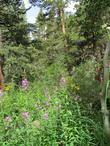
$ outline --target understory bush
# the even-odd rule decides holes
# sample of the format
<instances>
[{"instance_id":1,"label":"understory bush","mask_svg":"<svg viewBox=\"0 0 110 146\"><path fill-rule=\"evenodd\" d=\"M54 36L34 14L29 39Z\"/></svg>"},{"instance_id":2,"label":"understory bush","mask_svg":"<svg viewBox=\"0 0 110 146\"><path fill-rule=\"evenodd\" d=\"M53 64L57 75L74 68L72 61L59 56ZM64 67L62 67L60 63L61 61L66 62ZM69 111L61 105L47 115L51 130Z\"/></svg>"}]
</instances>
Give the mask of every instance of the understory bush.
<instances>
[{"instance_id":1,"label":"understory bush","mask_svg":"<svg viewBox=\"0 0 110 146\"><path fill-rule=\"evenodd\" d=\"M97 75L96 69L98 65L98 63L97 63L93 60L89 60L86 62L81 64L77 67L74 67L73 70L72 74L68 79L68 89L73 96L73 98L80 101L84 103L85 101L85 104L89 107L97 101L99 106L100 104L100 96L101 88L101 84L100 82L96 80L96 73Z\"/></svg>"}]
</instances>

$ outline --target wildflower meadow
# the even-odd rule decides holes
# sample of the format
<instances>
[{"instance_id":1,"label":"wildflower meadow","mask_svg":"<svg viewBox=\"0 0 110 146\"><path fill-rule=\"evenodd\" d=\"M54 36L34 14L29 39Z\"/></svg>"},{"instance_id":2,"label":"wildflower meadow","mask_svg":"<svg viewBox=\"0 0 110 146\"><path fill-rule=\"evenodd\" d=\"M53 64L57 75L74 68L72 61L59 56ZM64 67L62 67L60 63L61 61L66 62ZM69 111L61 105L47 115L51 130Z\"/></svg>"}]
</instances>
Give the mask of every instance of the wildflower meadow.
<instances>
[{"instance_id":1,"label":"wildflower meadow","mask_svg":"<svg viewBox=\"0 0 110 146\"><path fill-rule=\"evenodd\" d=\"M82 113L87 110L82 108L79 101L77 103L76 99L72 99L69 95L66 87L60 88L55 87L51 90L43 85L43 83L39 83L38 85L29 83L28 80L28 88L24 88L21 81L21 86L16 91L14 86L9 90L3 91L0 102L0 145L2 146L6 145L7 146L16 146L20 145L25 146L61 146L59 145L66 146L97 146L100 142L103 146L103 140L104 136L102 130L101 123L97 122L97 117L96 120L92 119L90 115ZM42 86L42 91L41 89Z\"/></svg>"}]
</instances>

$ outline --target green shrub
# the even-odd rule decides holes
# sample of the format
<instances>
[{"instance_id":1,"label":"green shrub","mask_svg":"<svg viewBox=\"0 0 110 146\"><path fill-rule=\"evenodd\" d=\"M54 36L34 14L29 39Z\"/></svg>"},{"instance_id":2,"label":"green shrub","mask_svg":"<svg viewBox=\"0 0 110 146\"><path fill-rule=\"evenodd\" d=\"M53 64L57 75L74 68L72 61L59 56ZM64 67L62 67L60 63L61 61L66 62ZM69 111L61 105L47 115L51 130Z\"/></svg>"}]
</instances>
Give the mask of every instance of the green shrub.
<instances>
[{"instance_id":1,"label":"green shrub","mask_svg":"<svg viewBox=\"0 0 110 146\"><path fill-rule=\"evenodd\" d=\"M86 105L90 106L90 103L94 103L96 101L100 99L99 94L101 90L101 87L99 82L95 79L96 73L96 69L97 63L94 61L92 61L88 60L87 62L83 63L79 66L75 68L74 69L73 75L70 78L69 76L68 83L68 88L71 93L75 96L79 96L81 101L86 103Z\"/></svg>"}]
</instances>

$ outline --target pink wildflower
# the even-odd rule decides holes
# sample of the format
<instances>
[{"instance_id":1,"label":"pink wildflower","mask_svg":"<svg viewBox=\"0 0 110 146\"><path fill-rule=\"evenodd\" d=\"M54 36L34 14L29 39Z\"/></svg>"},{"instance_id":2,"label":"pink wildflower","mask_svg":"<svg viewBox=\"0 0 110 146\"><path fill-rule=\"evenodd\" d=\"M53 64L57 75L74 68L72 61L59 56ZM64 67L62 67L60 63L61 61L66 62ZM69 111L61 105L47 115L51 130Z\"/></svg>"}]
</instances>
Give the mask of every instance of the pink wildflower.
<instances>
[{"instance_id":1,"label":"pink wildflower","mask_svg":"<svg viewBox=\"0 0 110 146\"><path fill-rule=\"evenodd\" d=\"M30 119L29 118L29 112L22 112L22 116L24 120Z\"/></svg>"},{"instance_id":2,"label":"pink wildflower","mask_svg":"<svg viewBox=\"0 0 110 146\"><path fill-rule=\"evenodd\" d=\"M22 88L25 90L27 90L29 86L29 83L27 79L26 78L22 80Z\"/></svg>"}]
</instances>

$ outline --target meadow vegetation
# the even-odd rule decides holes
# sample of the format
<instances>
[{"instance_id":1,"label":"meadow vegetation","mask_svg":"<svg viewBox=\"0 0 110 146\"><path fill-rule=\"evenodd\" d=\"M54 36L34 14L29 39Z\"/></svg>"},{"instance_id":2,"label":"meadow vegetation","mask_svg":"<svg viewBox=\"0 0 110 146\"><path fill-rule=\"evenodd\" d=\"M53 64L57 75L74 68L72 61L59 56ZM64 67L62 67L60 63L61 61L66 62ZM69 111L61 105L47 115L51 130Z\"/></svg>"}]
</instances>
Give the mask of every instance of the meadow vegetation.
<instances>
[{"instance_id":1,"label":"meadow vegetation","mask_svg":"<svg viewBox=\"0 0 110 146\"><path fill-rule=\"evenodd\" d=\"M110 108L109 90L110 64L110 31L109 33L110 25L110 0L77 0L77 3L73 4L76 0L28 0L29 4L29 8L25 8L24 0L0 0L0 146L110 146L110 122L109 118ZM32 24L27 22L26 13L35 7L40 9L36 18L36 22ZM75 12L67 12L66 10L70 5L74 5Z\"/></svg>"},{"instance_id":2,"label":"meadow vegetation","mask_svg":"<svg viewBox=\"0 0 110 146\"><path fill-rule=\"evenodd\" d=\"M96 107L92 107L93 104L97 95L98 90L97 92L94 88L92 92L91 89L92 87L97 86L97 83L94 83L94 80L90 80L92 74L94 74L93 69L89 70L88 65L94 64L90 62L77 68L75 72L75 78L71 79L71 80L75 81L71 84L70 79L68 76L59 81L59 82L55 80L55 75L51 80L50 84L50 77L57 71L52 68L52 72L48 70L46 77L47 80L39 81L34 83L28 82L27 88L24 88L22 85L16 88L13 84L8 85L5 90L6 90L0 98L0 145L5 146L3 145L9 146L13 145L14 146L20 145L25 146L29 146L30 145L35 146L39 145L40 146L96 146L102 146L106 145L106 138L103 132L102 119L100 109ZM82 68L86 67L87 70L88 67L88 71L86 70L87 75ZM85 86L89 86L87 87L89 95L86 93ZM83 74L85 74L85 78L81 79Z\"/></svg>"}]
</instances>

